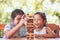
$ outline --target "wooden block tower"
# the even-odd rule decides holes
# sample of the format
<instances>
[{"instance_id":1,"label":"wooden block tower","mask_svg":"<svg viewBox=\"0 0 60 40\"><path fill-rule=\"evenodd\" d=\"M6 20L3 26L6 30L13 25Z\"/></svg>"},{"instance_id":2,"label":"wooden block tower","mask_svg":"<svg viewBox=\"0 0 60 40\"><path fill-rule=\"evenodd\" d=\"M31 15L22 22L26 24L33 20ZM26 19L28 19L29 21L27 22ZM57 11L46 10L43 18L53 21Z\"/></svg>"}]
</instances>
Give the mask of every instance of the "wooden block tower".
<instances>
[{"instance_id":1,"label":"wooden block tower","mask_svg":"<svg viewBox=\"0 0 60 40\"><path fill-rule=\"evenodd\" d=\"M27 37L26 35L27 39L34 39L34 29L33 20L33 16L29 16L29 19L26 24L27 32Z\"/></svg>"}]
</instances>

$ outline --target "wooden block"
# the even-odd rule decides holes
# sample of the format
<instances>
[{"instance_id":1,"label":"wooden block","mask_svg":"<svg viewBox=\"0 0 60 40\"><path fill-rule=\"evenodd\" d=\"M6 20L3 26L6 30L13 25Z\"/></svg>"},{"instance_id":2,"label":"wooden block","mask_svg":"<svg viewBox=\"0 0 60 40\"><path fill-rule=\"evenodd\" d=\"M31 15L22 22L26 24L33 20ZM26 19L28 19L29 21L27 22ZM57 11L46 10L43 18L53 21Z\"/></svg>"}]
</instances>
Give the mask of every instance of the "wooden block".
<instances>
[{"instance_id":1,"label":"wooden block","mask_svg":"<svg viewBox=\"0 0 60 40\"><path fill-rule=\"evenodd\" d=\"M3 30L6 24L0 24L0 30Z\"/></svg>"},{"instance_id":2,"label":"wooden block","mask_svg":"<svg viewBox=\"0 0 60 40\"><path fill-rule=\"evenodd\" d=\"M28 33L27 35L27 39L34 39L34 34L32 33Z\"/></svg>"}]
</instances>

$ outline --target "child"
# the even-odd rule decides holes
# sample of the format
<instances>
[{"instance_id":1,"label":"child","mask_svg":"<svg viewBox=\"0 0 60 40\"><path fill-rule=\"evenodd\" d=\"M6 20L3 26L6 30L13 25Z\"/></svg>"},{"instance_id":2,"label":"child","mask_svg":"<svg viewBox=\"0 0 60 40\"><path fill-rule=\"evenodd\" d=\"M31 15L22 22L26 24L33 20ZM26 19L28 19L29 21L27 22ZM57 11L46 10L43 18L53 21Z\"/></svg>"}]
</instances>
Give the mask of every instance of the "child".
<instances>
[{"instance_id":1,"label":"child","mask_svg":"<svg viewBox=\"0 0 60 40\"><path fill-rule=\"evenodd\" d=\"M41 37L39 38L43 37L42 38L52 37L56 37L56 34L53 32L55 31L53 31L48 27L46 27L46 22L47 22L46 18L45 13L44 13L39 12L35 13L34 17L34 21L33 19L35 28L34 31L35 37L39 37L37 38Z\"/></svg>"},{"instance_id":2,"label":"child","mask_svg":"<svg viewBox=\"0 0 60 40\"><path fill-rule=\"evenodd\" d=\"M26 29L24 25L25 20L23 18L24 12L23 11L19 9L15 9L12 13L11 15L11 19L12 21L5 26L4 31L4 38L14 38L19 37L26 36Z\"/></svg>"}]
</instances>

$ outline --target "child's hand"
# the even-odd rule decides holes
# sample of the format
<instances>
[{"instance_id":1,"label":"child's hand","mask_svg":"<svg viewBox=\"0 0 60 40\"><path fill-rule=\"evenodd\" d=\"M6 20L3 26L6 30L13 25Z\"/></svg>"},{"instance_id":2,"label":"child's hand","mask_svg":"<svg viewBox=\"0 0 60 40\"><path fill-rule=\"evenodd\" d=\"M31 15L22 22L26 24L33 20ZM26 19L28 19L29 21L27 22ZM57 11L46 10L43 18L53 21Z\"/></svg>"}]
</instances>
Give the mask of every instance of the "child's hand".
<instances>
[{"instance_id":1,"label":"child's hand","mask_svg":"<svg viewBox=\"0 0 60 40\"><path fill-rule=\"evenodd\" d=\"M30 19L29 18L27 15L24 19L24 14L21 18L20 23L19 21L19 25L23 26L25 23L26 22Z\"/></svg>"},{"instance_id":2,"label":"child's hand","mask_svg":"<svg viewBox=\"0 0 60 40\"><path fill-rule=\"evenodd\" d=\"M35 34L35 37L38 38L44 38L43 35Z\"/></svg>"},{"instance_id":3,"label":"child's hand","mask_svg":"<svg viewBox=\"0 0 60 40\"><path fill-rule=\"evenodd\" d=\"M23 26L24 22L25 22L24 18L24 14L21 18L21 21L20 19L19 25Z\"/></svg>"},{"instance_id":4,"label":"child's hand","mask_svg":"<svg viewBox=\"0 0 60 40\"><path fill-rule=\"evenodd\" d=\"M26 14L24 19L25 21L24 25L25 24L26 26L28 19L29 21L29 16L27 15Z\"/></svg>"},{"instance_id":5,"label":"child's hand","mask_svg":"<svg viewBox=\"0 0 60 40\"><path fill-rule=\"evenodd\" d=\"M27 16L23 19L26 21L30 20L29 19L29 16L28 15L24 15Z\"/></svg>"}]
</instances>

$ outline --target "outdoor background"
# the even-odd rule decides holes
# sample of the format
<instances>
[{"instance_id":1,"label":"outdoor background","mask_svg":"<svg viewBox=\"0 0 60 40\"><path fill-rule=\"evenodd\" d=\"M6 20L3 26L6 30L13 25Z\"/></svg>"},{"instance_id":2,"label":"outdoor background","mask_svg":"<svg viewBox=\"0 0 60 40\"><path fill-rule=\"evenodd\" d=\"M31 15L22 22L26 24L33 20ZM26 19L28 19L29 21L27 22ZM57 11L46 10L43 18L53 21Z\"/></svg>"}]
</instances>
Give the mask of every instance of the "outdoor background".
<instances>
[{"instance_id":1,"label":"outdoor background","mask_svg":"<svg viewBox=\"0 0 60 40\"><path fill-rule=\"evenodd\" d=\"M0 24L7 24L10 20L11 19L10 16L12 11L17 8L22 9L26 14L29 13L30 15L34 15L34 13L38 11L41 12L45 12L46 14L47 19L48 23L53 23L59 25L60 25L60 0L0 0Z\"/></svg>"}]
</instances>

